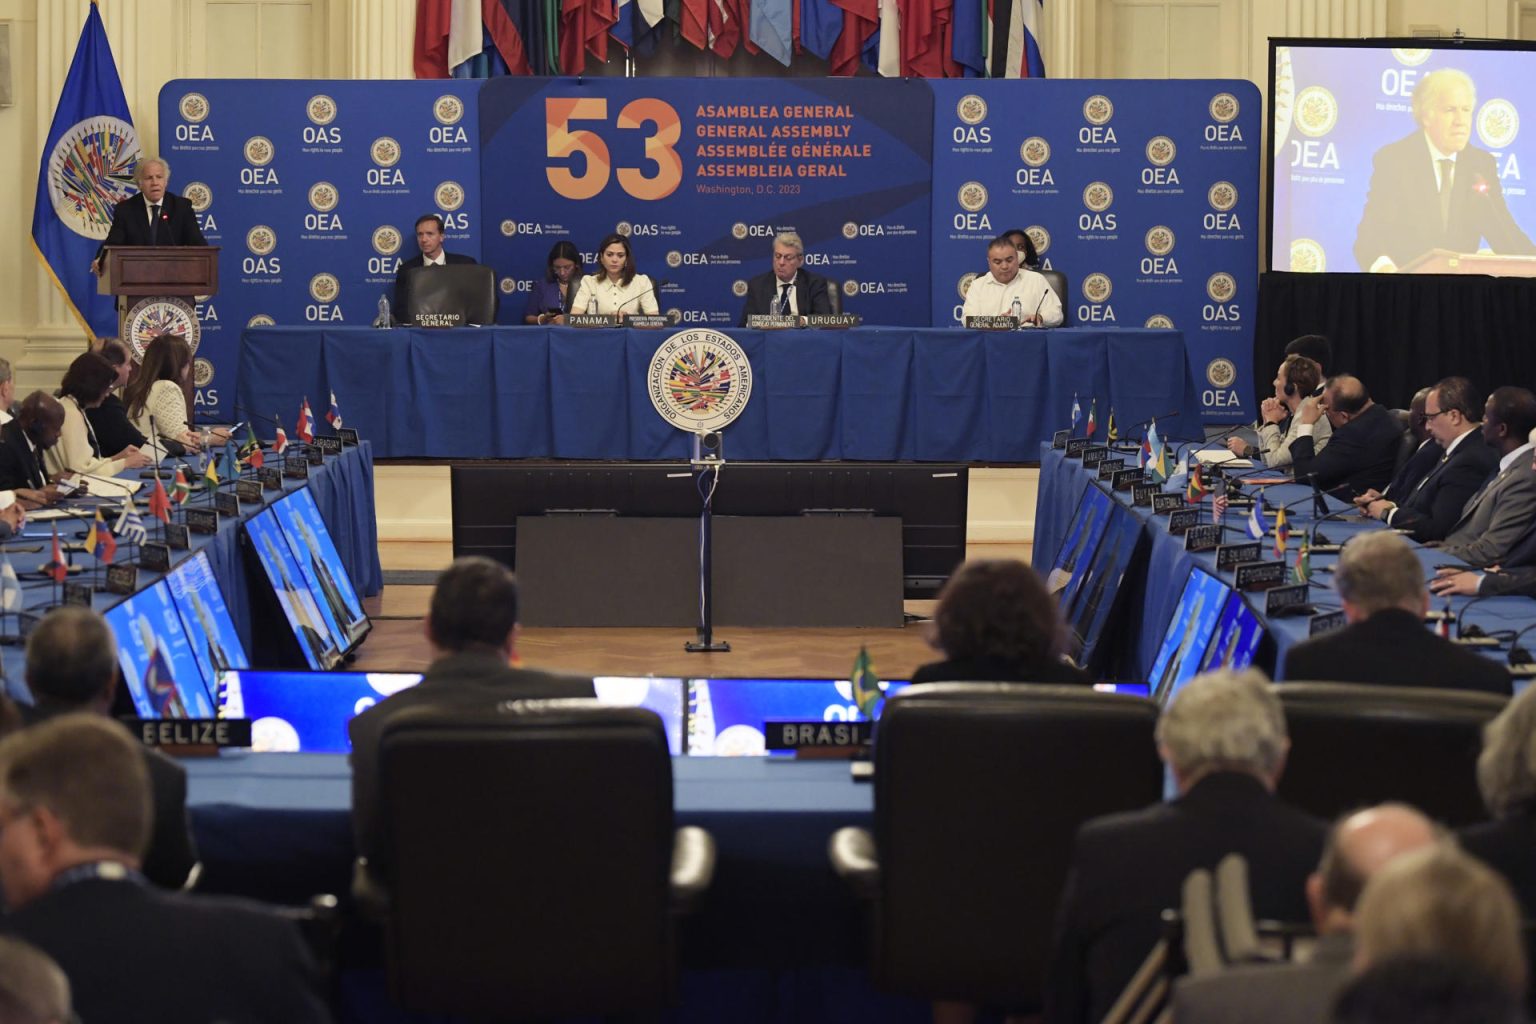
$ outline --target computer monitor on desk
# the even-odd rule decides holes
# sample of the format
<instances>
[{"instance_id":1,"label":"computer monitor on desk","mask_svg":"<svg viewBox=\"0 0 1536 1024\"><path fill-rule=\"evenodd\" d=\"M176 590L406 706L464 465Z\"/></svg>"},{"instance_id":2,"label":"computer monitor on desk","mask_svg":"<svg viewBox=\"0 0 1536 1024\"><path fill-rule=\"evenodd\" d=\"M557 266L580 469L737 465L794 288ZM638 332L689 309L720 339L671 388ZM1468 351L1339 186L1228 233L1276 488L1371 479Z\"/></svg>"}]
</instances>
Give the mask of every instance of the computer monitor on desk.
<instances>
[{"instance_id":1,"label":"computer monitor on desk","mask_svg":"<svg viewBox=\"0 0 1536 1024\"><path fill-rule=\"evenodd\" d=\"M408 268L405 272L401 302L405 324L426 327L445 327L495 324L496 315L496 283L493 268L475 264L450 264L441 266Z\"/></svg>"}]
</instances>

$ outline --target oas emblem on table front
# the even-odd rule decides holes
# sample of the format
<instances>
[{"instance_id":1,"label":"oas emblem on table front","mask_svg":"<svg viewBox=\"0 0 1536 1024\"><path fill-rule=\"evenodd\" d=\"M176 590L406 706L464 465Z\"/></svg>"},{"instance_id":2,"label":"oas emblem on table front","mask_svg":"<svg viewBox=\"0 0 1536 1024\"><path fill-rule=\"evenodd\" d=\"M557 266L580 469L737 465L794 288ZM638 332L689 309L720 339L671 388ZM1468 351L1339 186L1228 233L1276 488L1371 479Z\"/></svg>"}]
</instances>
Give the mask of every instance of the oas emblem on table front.
<instances>
[{"instance_id":1,"label":"oas emblem on table front","mask_svg":"<svg viewBox=\"0 0 1536 1024\"><path fill-rule=\"evenodd\" d=\"M191 305L178 298L152 298L144 298L130 308L125 319L125 332L135 361L142 361L145 348L153 338L162 334L174 334L185 339L195 354L200 339L201 329Z\"/></svg>"},{"instance_id":2,"label":"oas emblem on table front","mask_svg":"<svg viewBox=\"0 0 1536 1024\"><path fill-rule=\"evenodd\" d=\"M651 400L659 415L679 429L689 432L720 430L734 421L744 408L751 394L752 368L741 347L729 336L709 328L696 328L678 332L666 339L655 352L649 364L647 387Z\"/></svg>"}]
</instances>

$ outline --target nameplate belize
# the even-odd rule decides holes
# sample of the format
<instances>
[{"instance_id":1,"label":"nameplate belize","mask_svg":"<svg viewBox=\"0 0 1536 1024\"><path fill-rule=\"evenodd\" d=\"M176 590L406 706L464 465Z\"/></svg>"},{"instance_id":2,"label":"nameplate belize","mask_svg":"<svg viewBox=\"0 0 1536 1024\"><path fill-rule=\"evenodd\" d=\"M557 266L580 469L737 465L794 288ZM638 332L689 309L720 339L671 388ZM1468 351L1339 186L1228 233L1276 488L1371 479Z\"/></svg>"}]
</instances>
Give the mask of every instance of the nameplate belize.
<instances>
[{"instance_id":1,"label":"nameplate belize","mask_svg":"<svg viewBox=\"0 0 1536 1024\"><path fill-rule=\"evenodd\" d=\"M771 750L805 750L819 748L839 748L864 746L869 744L873 734L874 723L865 721L775 721L765 723L766 746Z\"/></svg>"},{"instance_id":2,"label":"nameplate belize","mask_svg":"<svg viewBox=\"0 0 1536 1024\"><path fill-rule=\"evenodd\" d=\"M140 739L144 745L154 747L184 747L247 748L252 745L252 729L250 719L146 719L128 718L122 720Z\"/></svg>"},{"instance_id":3,"label":"nameplate belize","mask_svg":"<svg viewBox=\"0 0 1536 1024\"><path fill-rule=\"evenodd\" d=\"M578 328L609 328L619 325L615 314L573 314L567 316L567 326Z\"/></svg>"}]
</instances>

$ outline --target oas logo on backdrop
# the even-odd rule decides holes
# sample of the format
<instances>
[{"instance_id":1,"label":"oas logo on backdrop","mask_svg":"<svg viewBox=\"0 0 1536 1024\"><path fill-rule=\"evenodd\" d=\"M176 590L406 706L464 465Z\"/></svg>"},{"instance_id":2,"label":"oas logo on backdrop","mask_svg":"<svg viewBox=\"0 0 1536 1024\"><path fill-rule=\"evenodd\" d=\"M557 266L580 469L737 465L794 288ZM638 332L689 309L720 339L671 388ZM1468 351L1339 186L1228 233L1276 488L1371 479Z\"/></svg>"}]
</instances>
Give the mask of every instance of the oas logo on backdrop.
<instances>
[{"instance_id":1,"label":"oas logo on backdrop","mask_svg":"<svg viewBox=\"0 0 1536 1024\"><path fill-rule=\"evenodd\" d=\"M1044 138L1037 136L1031 136L1023 141L1020 147L1020 158L1027 166L1035 168L1041 167L1050 160L1051 148L1049 144Z\"/></svg>"},{"instance_id":2,"label":"oas logo on backdrop","mask_svg":"<svg viewBox=\"0 0 1536 1024\"><path fill-rule=\"evenodd\" d=\"M957 290L959 297L963 300L968 296L968 292L974 281L981 275L977 272L972 271L962 275L957 284Z\"/></svg>"},{"instance_id":3,"label":"oas logo on backdrop","mask_svg":"<svg viewBox=\"0 0 1536 1024\"><path fill-rule=\"evenodd\" d=\"M843 282L842 287L843 294L848 297L854 297L858 295L859 291L859 284L856 280L848 279Z\"/></svg>"},{"instance_id":4,"label":"oas logo on backdrop","mask_svg":"<svg viewBox=\"0 0 1536 1024\"><path fill-rule=\"evenodd\" d=\"M325 126L330 124L335 120L338 113L337 105L332 97L321 94L310 98L306 105L306 113L310 121L317 126Z\"/></svg>"},{"instance_id":5,"label":"oas logo on backdrop","mask_svg":"<svg viewBox=\"0 0 1536 1024\"><path fill-rule=\"evenodd\" d=\"M370 147L370 155L374 163L379 167L384 168L393 167L399 160L401 156L401 147L397 140L388 136L375 139Z\"/></svg>"},{"instance_id":6,"label":"oas logo on backdrop","mask_svg":"<svg viewBox=\"0 0 1536 1024\"><path fill-rule=\"evenodd\" d=\"M1173 251L1175 244L1175 234L1168 226L1158 225L1148 230L1144 240L1147 251L1154 257L1164 257Z\"/></svg>"},{"instance_id":7,"label":"oas logo on backdrop","mask_svg":"<svg viewBox=\"0 0 1536 1024\"><path fill-rule=\"evenodd\" d=\"M732 282L732 293L735 297L740 298L745 297L748 291L748 283L744 280L738 279Z\"/></svg>"},{"instance_id":8,"label":"oas logo on backdrop","mask_svg":"<svg viewBox=\"0 0 1536 1024\"><path fill-rule=\"evenodd\" d=\"M732 225L731 232L734 239L743 240L748 237L748 225L743 222L737 222Z\"/></svg>"},{"instance_id":9,"label":"oas logo on backdrop","mask_svg":"<svg viewBox=\"0 0 1536 1024\"><path fill-rule=\"evenodd\" d=\"M208 387L213 381L215 377L214 367L211 361L202 357L198 357L193 360L193 383L195 388L200 389Z\"/></svg>"},{"instance_id":10,"label":"oas logo on backdrop","mask_svg":"<svg viewBox=\"0 0 1536 1024\"><path fill-rule=\"evenodd\" d=\"M618 234L627 238L631 235L632 229L632 224L627 221L620 221L615 226L614 233Z\"/></svg>"},{"instance_id":11,"label":"oas logo on backdrop","mask_svg":"<svg viewBox=\"0 0 1536 1024\"><path fill-rule=\"evenodd\" d=\"M1030 225L1025 229L1025 233L1034 246L1037 256L1042 257L1048 252L1051 246L1052 238L1050 232L1042 225Z\"/></svg>"},{"instance_id":12,"label":"oas logo on backdrop","mask_svg":"<svg viewBox=\"0 0 1536 1024\"><path fill-rule=\"evenodd\" d=\"M853 222L847 222L842 226L841 233L846 240L852 240L857 238L859 233L859 227L857 223Z\"/></svg>"},{"instance_id":13,"label":"oas logo on backdrop","mask_svg":"<svg viewBox=\"0 0 1536 1024\"><path fill-rule=\"evenodd\" d=\"M1208 365L1206 373L1208 382L1216 389L1227 389L1236 381L1237 371L1234 362L1224 357L1220 357L1211 361Z\"/></svg>"},{"instance_id":14,"label":"oas logo on backdrop","mask_svg":"<svg viewBox=\"0 0 1536 1024\"><path fill-rule=\"evenodd\" d=\"M382 256L392 256L400 251L402 244L402 236L400 230L391 225L383 225L374 230L371 241L376 253Z\"/></svg>"},{"instance_id":15,"label":"oas logo on backdrop","mask_svg":"<svg viewBox=\"0 0 1536 1024\"><path fill-rule=\"evenodd\" d=\"M1109 97L1099 94L1088 97L1083 106L1083 116L1088 123L1096 127L1105 125L1112 119L1114 112L1114 106Z\"/></svg>"},{"instance_id":16,"label":"oas logo on backdrop","mask_svg":"<svg viewBox=\"0 0 1536 1024\"><path fill-rule=\"evenodd\" d=\"M1237 118L1240 112L1240 104L1236 96L1228 92L1222 92L1213 96L1208 105L1209 114L1214 121L1224 124L1229 124Z\"/></svg>"},{"instance_id":17,"label":"oas logo on backdrop","mask_svg":"<svg viewBox=\"0 0 1536 1024\"><path fill-rule=\"evenodd\" d=\"M505 237L514 237L517 233L517 222L511 219L505 219L501 221L499 226L501 234Z\"/></svg>"},{"instance_id":18,"label":"oas logo on backdrop","mask_svg":"<svg viewBox=\"0 0 1536 1024\"><path fill-rule=\"evenodd\" d=\"M667 266L674 269L681 266L683 260L682 253L676 250L671 250L666 253L665 261Z\"/></svg>"},{"instance_id":19,"label":"oas logo on backdrop","mask_svg":"<svg viewBox=\"0 0 1536 1024\"><path fill-rule=\"evenodd\" d=\"M310 204L315 211L321 213L328 213L336 209L339 202L339 191L332 183L321 181L311 186L308 192L308 199Z\"/></svg>"},{"instance_id":20,"label":"oas logo on backdrop","mask_svg":"<svg viewBox=\"0 0 1536 1024\"><path fill-rule=\"evenodd\" d=\"M957 105L956 112L958 117L964 124L973 126L985 120L988 113L988 105L982 97L974 94L968 94L960 99Z\"/></svg>"},{"instance_id":21,"label":"oas logo on backdrop","mask_svg":"<svg viewBox=\"0 0 1536 1024\"><path fill-rule=\"evenodd\" d=\"M1147 329L1173 329L1174 323L1170 316L1158 313L1148 317L1144 325Z\"/></svg>"},{"instance_id":22,"label":"oas logo on backdrop","mask_svg":"<svg viewBox=\"0 0 1536 1024\"><path fill-rule=\"evenodd\" d=\"M733 422L749 400L752 387L752 367L741 347L727 335L710 329L691 329L676 333L661 344L652 356L647 377L647 389L658 414L678 429L690 432L719 430Z\"/></svg>"},{"instance_id":23,"label":"oas logo on backdrop","mask_svg":"<svg viewBox=\"0 0 1536 1024\"><path fill-rule=\"evenodd\" d=\"M243 154L246 162L254 166L265 166L271 162L275 156L275 148L271 140L263 136L254 136L247 140L243 148Z\"/></svg>"},{"instance_id":24,"label":"oas logo on backdrop","mask_svg":"<svg viewBox=\"0 0 1536 1024\"><path fill-rule=\"evenodd\" d=\"M178 110L183 120L192 123L201 123L209 116L211 108L205 95L194 92L183 95L178 103Z\"/></svg>"},{"instance_id":25,"label":"oas logo on backdrop","mask_svg":"<svg viewBox=\"0 0 1536 1024\"><path fill-rule=\"evenodd\" d=\"M1083 190L1083 202L1086 208L1095 213L1101 213L1107 210L1112 205L1114 198L1113 189L1104 181L1095 181L1088 184Z\"/></svg>"},{"instance_id":26,"label":"oas logo on backdrop","mask_svg":"<svg viewBox=\"0 0 1536 1024\"><path fill-rule=\"evenodd\" d=\"M1517 110L1509 100L1498 98L1487 100L1479 111L1476 121L1479 136L1487 148L1498 150L1506 149L1514 140L1519 130L1519 118Z\"/></svg>"},{"instance_id":27,"label":"oas logo on backdrop","mask_svg":"<svg viewBox=\"0 0 1536 1024\"><path fill-rule=\"evenodd\" d=\"M465 202L465 192L463 188L458 182L446 181L437 186L434 193L434 198L439 209L448 212L457 211Z\"/></svg>"},{"instance_id":28,"label":"oas logo on backdrop","mask_svg":"<svg viewBox=\"0 0 1536 1024\"><path fill-rule=\"evenodd\" d=\"M1176 146L1172 139L1165 135L1158 135L1148 141L1145 152L1149 163L1157 167L1166 167L1174 161L1177 151Z\"/></svg>"},{"instance_id":29,"label":"oas logo on backdrop","mask_svg":"<svg viewBox=\"0 0 1536 1024\"><path fill-rule=\"evenodd\" d=\"M246 243L250 252L258 257L270 255L275 249L277 242L276 232L268 225L255 225L247 232Z\"/></svg>"},{"instance_id":30,"label":"oas logo on backdrop","mask_svg":"<svg viewBox=\"0 0 1536 1024\"><path fill-rule=\"evenodd\" d=\"M455 124L462 119L464 112L464 105L458 97L450 94L446 94L437 98L433 104L433 116L442 125L446 126Z\"/></svg>"},{"instance_id":31,"label":"oas logo on backdrop","mask_svg":"<svg viewBox=\"0 0 1536 1024\"><path fill-rule=\"evenodd\" d=\"M187 199L196 213L204 213L210 208L213 202L213 194L210 186L200 181L195 181L187 184L182 190L183 197Z\"/></svg>"},{"instance_id":32,"label":"oas logo on backdrop","mask_svg":"<svg viewBox=\"0 0 1536 1024\"><path fill-rule=\"evenodd\" d=\"M333 303L339 295L339 281L335 275L325 272L312 276L309 286L309 292L314 301L321 303Z\"/></svg>"},{"instance_id":33,"label":"oas logo on backdrop","mask_svg":"<svg viewBox=\"0 0 1536 1024\"><path fill-rule=\"evenodd\" d=\"M1095 304L1102 303L1108 300L1112 293L1112 281L1108 275L1100 272L1088 274L1081 285L1083 297L1088 301Z\"/></svg>"},{"instance_id":34,"label":"oas logo on backdrop","mask_svg":"<svg viewBox=\"0 0 1536 1024\"><path fill-rule=\"evenodd\" d=\"M963 210L972 213L978 212L986 207L988 200L988 191L980 182L970 181L963 184L958 191L957 198L959 204Z\"/></svg>"},{"instance_id":35,"label":"oas logo on backdrop","mask_svg":"<svg viewBox=\"0 0 1536 1024\"><path fill-rule=\"evenodd\" d=\"M1219 272L1210 276L1207 283L1207 294L1212 301L1218 303L1226 303L1236 294L1236 285L1235 278L1228 272Z\"/></svg>"},{"instance_id":36,"label":"oas logo on backdrop","mask_svg":"<svg viewBox=\"0 0 1536 1024\"><path fill-rule=\"evenodd\" d=\"M1226 181L1218 181L1210 186L1208 190L1208 203L1215 211L1224 213L1229 212L1236 206L1238 199L1238 191L1233 183Z\"/></svg>"}]
</instances>

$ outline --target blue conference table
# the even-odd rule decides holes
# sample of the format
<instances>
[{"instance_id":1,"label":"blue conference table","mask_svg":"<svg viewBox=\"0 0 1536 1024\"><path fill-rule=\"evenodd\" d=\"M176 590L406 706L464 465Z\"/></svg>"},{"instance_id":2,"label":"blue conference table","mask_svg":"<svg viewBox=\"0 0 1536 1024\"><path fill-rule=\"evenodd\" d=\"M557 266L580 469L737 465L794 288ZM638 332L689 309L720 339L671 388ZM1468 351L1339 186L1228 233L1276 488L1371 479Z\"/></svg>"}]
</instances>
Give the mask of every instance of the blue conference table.
<instances>
[{"instance_id":1,"label":"blue conference table","mask_svg":"<svg viewBox=\"0 0 1536 1024\"><path fill-rule=\"evenodd\" d=\"M1068 423L1073 394L1080 395L1084 415L1095 397L1101 423L1112 405L1122 426L1181 409L1187 414L1159 420L1166 436L1192 435L1198 427L1196 384L1181 331L1077 328L1007 332L868 327L842 331L729 329L753 367L752 397L741 417L727 429L727 455L736 460L1026 462L1035 459L1038 445ZM650 403L644 379L653 352L673 331L508 326L445 330L295 327L257 327L242 332L237 387L240 408L290 421L306 395L319 416L334 391L346 422L374 440L376 457L662 460L688 457L689 437L662 421Z\"/></svg>"},{"instance_id":2,"label":"blue conference table","mask_svg":"<svg viewBox=\"0 0 1536 1024\"><path fill-rule=\"evenodd\" d=\"M1168 534L1166 515L1154 516L1148 507L1130 509L1141 521L1149 552L1143 588L1119 598L1141 607L1144 613L1127 617L1125 638L1130 647L1131 673L1139 680L1147 679L1191 568L1198 566L1230 583L1232 573L1216 574L1214 552L1186 553L1182 536ZM1069 527L1079 499L1088 486L1106 488L1081 463L1044 444L1040 453L1041 466L1032 561L1042 574L1050 569ZM1342 513L1339 518L1320 523L1314 518L1310 487L1292 484L1265 487L1265 498L1271 506L1286 505L1291 535L1286 558L1293 563L1304 532L1316 523L1323 539L1339 544L1362 532L1386 528L1380 522L1360 518L1342 501L1325 497L1330 513ZM1448 607L1457 614L1465 610L1464 625L1477 625L1487 632L1517 630L1536 623L1536 601L1525 597L1435 599L1435 607ZM1308 637L1310 619L1303 617L1270 618L1264 614L1264 594L1260 592L1245 597L1275 645L1275 678L1283 678L1285 651ZM1323 612L1340 608L1328 568L1337 563L1337 554L1312 554L1311 603ZM1433 576L1437 565L1457 563L1440 551L1414 545L1427 579ZM1249 540L1245 530L1247 510L1227 514L1227 544ZM1502 661L1508 649L1479 648L1479 652ZM1129 492L1109 492L1120 505L1132 507ZM1263 558L1272 559L1272 537L1265 537ZM1210 498L1204 504L1209 522Z\"/></svg>"}]
</instances>

